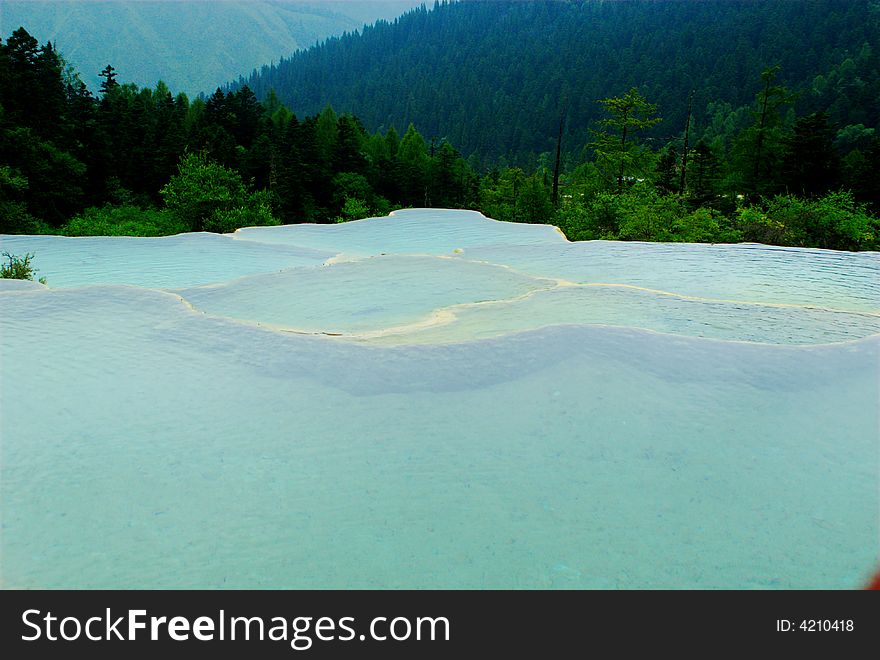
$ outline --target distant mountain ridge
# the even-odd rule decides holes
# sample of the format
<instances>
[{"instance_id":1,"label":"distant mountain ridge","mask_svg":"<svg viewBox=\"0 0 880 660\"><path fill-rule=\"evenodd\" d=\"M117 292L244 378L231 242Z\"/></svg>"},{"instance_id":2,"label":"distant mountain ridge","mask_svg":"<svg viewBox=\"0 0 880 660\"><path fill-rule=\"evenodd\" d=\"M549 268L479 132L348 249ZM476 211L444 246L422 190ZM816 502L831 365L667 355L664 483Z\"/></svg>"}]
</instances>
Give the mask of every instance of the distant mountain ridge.
<instances>
[{"instance_id":1,"label":"distant mountain ridge","mask_svg":"<svg viewBox=\"0 0 880 660\"><path fill-rule=\"evenodd\" d=\"M175 1L67 0L41 2L13 0L3 0L0 4L0 34L8 35L21 25L41 42L52 41L91 88L98 89L100 71L109 63L116 67L121 81L151 87L161 78L173 92L182 91L192 95L202 92L208 93L244 72L310 46L327 37L357 30L379 18L393 18L419 3L407 0L343 1L260 0L240 1L179 0Z\"/></svg>"},{"instance_id":2,"label":"distant mountain ridge","mask_svg":"<svg viewBox=\"0 0 880 660\"><path fill-rule=\"evenodd\" d=\"M589 139L589 128L602 112L597 100L618 95L635 86L658 107L664 122L651 134L662 141L683 131L690 92L694 90L694 129L703 130L712 120L727 121L725 114L753 103L764 67L781 64L779 81L800 94L798 112L828 109L838 126L858 123L875 127L880 117L880 4L874 0L794 0L786 2L713 1L709 2L581 0L517 2L450 1L415 9L391 23L382 21L358 34L335 38L260 69L230 86L234 89L246 84L262 99L274 88L280 100L300 115L318 112L329 103L338 111L355 113L370 131L394 125L400 132L412 121L426 136L446 137L467 155L475 154L487 161L523 162L524 154L547 153L554 148L561 108L568 107L567 149L581 148Z\"/></svg>"}]
</instances>

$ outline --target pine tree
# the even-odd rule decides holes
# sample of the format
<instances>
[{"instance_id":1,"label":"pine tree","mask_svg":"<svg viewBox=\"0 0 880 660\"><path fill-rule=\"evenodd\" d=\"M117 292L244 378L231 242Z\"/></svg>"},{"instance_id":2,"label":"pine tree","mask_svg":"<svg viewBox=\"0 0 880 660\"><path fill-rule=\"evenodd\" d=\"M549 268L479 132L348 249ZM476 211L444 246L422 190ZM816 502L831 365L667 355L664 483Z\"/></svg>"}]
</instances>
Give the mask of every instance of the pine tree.
<instances>
[{"instance_id":1,"label":"pine tree","mask_svg":"<svg viewBox=\"0 0 880 660\"><path fill-rule=\"evenodd\" d=\"M632 88L622 96L603 99L599 101L609 116L599 122L606 131L593 131L594 139L590 145L594 152L597 164L604 173L608 180L615 179L617 193L622 193L625 181L645 175L648 170L648 152L638 142L637 136L639 132L648 130L663 120L655 116L658 107L648 102L636 88Z\"/></svg>"},{"instance_id":2,"label":"pine tree","mask_svg":"<svg viewBox=\"0 0 880 660\"><path fill-rule=\"evenodd\" d=\"M673 144L671 145L661 153L657 161L656 170L657 177L655 184L657 190L663 194L670 194L678 192L678 185L680 178L680 172L678 172L678 154Z\"/></svg>"},{"instance_id":3,"label":"pine tree","mask_svg":"<svg viewBox=\"0 0 880 660\"><path fill-rule=\"evenodd\" d=\"M363 129L354 117L346 114L338 118L335 144L333 146L332 164L334 172L350 172L364 175L367 171L367 161L363 151L364 135Z\"/></svg>"},{"instance_id":4,"label":"pine tree","mask_svg":"<svg viewBox=\"0 0 880 660\"><path fill-rule=\"evenodd\" d=\"M695 146L691 153L689 173L687 180L687 195L692 205L696 207L711 206L715 203L718 193L718 187L721 176L720 171L721 166L720 161L714 153L712 149L702 138Z\"/></svg>"},{"instance_id":5,"label":"pine tree","mask_svg":"<svg viewBox=\"0 0 880 660\"><path fill-rule=\"evenodd\" d=\"M798 118L791 133L785 141L782 168L785 185L790 193L807 196L819 196L838 187L840 173L840 161L833 143L834 131L829 122L830 115L824 111Z\"/></svg>"},{"instance_id":6,"label":"pine tree","mask_svg":"<svg viewBox=\"0 0 880 660\"><path fill-rule=\"evenodd\" d=\"M408 206L426 206L428 194L427 186L428 170L430 163L425 140L411 123L401 142L395 160L395 174L401 193L401 203Z\"/></svg>"},{"instance_id":7,"label":"pine tree","mask_svg":"<svg viewBox=\"0 0 880 660\"><path fill-rule=\"evenodd\" d=\"M793 100L786 87L773 84L780 69L779 65L762 70L761 76L762 87L757 94L752 114L754 122L752 126L740 135L733 148L734 185L749 196L751 200L756 200L761 196L778 192L782 176L781 165L783 154L783 108L791 104Z\"/></svg>"},{"instance_id":8,"label":"pine tree","mask_svg":"<svg viewBox=\"0 0 880 660\"><path fill-rule=\"evenodd\" d=\"M116 79L117 75L115 68L112 65L108 64L99 75L100 77L104 78L100 86L102 95L106 96L108 92L114 88L120 86Z\"/></svg>"}]
</instances>

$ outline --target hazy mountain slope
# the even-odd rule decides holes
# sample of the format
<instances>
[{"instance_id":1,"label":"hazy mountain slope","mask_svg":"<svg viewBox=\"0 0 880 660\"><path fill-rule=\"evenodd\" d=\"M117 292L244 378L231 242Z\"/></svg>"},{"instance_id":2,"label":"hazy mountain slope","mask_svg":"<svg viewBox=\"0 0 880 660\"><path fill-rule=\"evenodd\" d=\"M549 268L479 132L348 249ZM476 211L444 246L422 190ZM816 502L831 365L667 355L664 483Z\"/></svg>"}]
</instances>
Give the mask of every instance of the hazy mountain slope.
<instances>
[{"instance_id":1,"label":"hazy mountain slope","mask_svg":"<svg viewBox=\"0 0 880 660\"><path fill-rule=\"evenodd\" d=\"M73 63L90 86L97 87L99 73L109 62L118 70L121 81L153 86L161 77L174 91L207 92L247 71L312 45L326 37L357 29L379 18L392 18L418 3L409 0L308 2L292 0L208 1L187 0L167 1L66 1L28 2L3 0L0 4L0 34L7 35L22 25L42 43L48 40L55 42L66 58Z\"/></svg>"},{"instance_id":2,"label":"hazy mountain slope","mask_svg":"<svg viewBox=\"0 0 880 660\"><path fill-rule=\"evenodd\" d=\"M480 2L467 0L430 10L414 9L393 23L381 22L359 34L334 39L271 66L264 66L244 81L263 99L273 87L281 99L299 114L317 112L329 102L339 111L354 111L370 130L394 124L401 131L411 120L427 136L446 137L466 154L476 153L491 160L506 155L512 158L553 149L561 99L569 100L569 145L582 145L589 139L588 126L602 114L597 99L618 95L635 85L658 107L664 121L652 134L660 140L680 133L684 128L689 92L695 89L694 112L699 126L705 126L715 111L707 112L707 103L729 104L734 108L753 103L764 67L781 64L780 82L801 93L800 110L824 109L808 107L817 75L841 88L822 92L844 99L833 118L838 123L876 124L880 107L872 92L880 89L877 65L880 5L871 1L801 0L786 2L719 1L715 2L588 1Z\"/></svg>"}]
</instances>

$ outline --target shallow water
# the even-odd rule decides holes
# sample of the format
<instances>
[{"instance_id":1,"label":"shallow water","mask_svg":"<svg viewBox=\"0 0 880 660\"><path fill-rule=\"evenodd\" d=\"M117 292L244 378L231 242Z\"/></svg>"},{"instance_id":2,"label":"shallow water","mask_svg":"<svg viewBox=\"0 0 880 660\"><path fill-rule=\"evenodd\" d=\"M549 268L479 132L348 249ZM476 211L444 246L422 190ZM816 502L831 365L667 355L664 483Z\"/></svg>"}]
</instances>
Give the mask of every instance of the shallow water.
<instances>
[{"instance_id":1,"label":"shallow water","mask_svg":"<svg viewBox=\"0 0 880 660\"><path fill-rule=\"evenodd\" d=\"M455 224L473 245L495 243L500 254L549 252L538 261L475 263L466 248L454 258L353 255L352 243L342 246L351 264L323 257L312 264L280 261L320 246L295 242L299 227L267 229L271 241L229 239L229 282L202 288L198 261L215 270L217 237L189 235L186 267L155 250L155 268L137 272L144 286L119 286L119 273L136 261L116 239L90 239L88 244L44 237L30 250L50 285L0 285L0 470L0 576L4 587L499 588L846 588L861 585L878 560L880 346L873 292L865 285L877 263L871 256L725 245L733 272L708 284L682 277L659 253L724 274L724 261L711 246L588 245L601 278L679 295L619 287L567 286L556 279L578 280L555 255L564 244L535 227L536 244L511 251L526 235L521 228L462 213L409 211L409 222L436 222L447 246L455 243ZM357 223L357 240L382 254L386 238L399 254L424 254L431 228L423 225L411 251L400 236L369 235L373 220ZM814 275L801 289L772 276L775 267ZM54 286L62 263L73 268L68 280L97 285L105 268L109 286ZM292 249L257 275L261 249ZM77 245L93 249L112 245L96 264ZM343 329L344 337L301 335ZM763 280L763 298L748 295ZM385 232L393 218L374 223Z\"/></svg>"},{"instance_id":2,"label":"shallow water","mask_svg":"<svg viewBox=\"0 0 880 660\"><path fill-rule=\"evenodd\" d=\"M186 287L225 281L243 276L301 266L320 265L335 253L281 245L237 242L230 236L205 233L193 233L158 238L25 236L0 236L0 251L20 255L29 252L35 254L34 265L38 270L37 277L45 277L52 288L85 286L99 284L124 284L160 288Z\"/></svg>"},{"instance_id":3,"label":"shallow water","mask_svg":"<svg viewBox=\"0 0 880 660\"><path fill-rule=\"evenodd\" d=\"M563 279L578 283L600 283L625 284L710 299L818 306L849 310L880 311L880 256L876 253L850 253L827 250L779 247L750 244L727 245L617 242L599 241L569 243L562 241L553 246L506 246L468 250L460 254L463 258L502 263L527 273Z\"/></svg>"}]
</instances>

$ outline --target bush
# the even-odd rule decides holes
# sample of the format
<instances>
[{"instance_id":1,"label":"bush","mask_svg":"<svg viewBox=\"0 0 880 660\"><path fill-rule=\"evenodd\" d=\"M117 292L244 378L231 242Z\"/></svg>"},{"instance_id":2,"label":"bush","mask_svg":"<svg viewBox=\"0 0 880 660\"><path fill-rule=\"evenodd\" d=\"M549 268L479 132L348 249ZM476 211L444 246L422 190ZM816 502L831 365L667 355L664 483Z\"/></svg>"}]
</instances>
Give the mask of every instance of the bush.
<instances>
[{"instance_id":1,"label":"bush","mask_svg":"<svg viewBox=\"0 0 880 660\"><path fill-rule=\"evenodd\" d=\"M880 246L880 220L867 212L865 206L855 202L851 192L842 191L830 193L819 199L800 198L790 195L779 195L771 199L764 199L761 204L740 208L738 212L737 223L746 240L763 243L802 247L813 247L842 250L877 250Z\"/></svg>"},{"instance_id":2,"label":"bush","mask_svg":"<svg viewBox=\"0 0 880 660\"><path fill-rule=\"evenodd\" d=\"M496 176L491 174L484 177L480 183L479 196L479 208L484 215L501 221L535 223L549 223L553 221L554 212L549 193L541 177L537 175L527 176L519 168L507 168Z\"/></svg>"},{"instance_id":3,"label":"bush","mask_svg":"<svg viewBox=\"0 0 880 660\"><path fill-rule=\"evenodd\" d=\"M188 231L188 227L169 211L150 209L144 210L134 206L117 206L107 205L101 208L90 208L72 219L62 227L62 232L69 236L129 236L150 237L170 235Z\"/></svg>"},{"instance_id":4,"label":"bush","mask_svg":"<svg viewBox=\"0 0 880 660\"><path fill-rule=\"evenodd\" d=\"M633 188L619 196L620 212L620 228L617 237L622 240L651 241L672 241L676 239L673 228L677 220L689 213L675 196L659 195L654 188Z\"/></svg>"},{"instance_id":5,"label":"bush","mask_svg":"<svg viewBox=\"0 0 880 660\"><path fill-rule=\"evenodd\" d=\"M341 210L349 199L355 198L361 200L367 205L371 202L374 195L372 188L366 178L360 174L348 172L342 172L335 175L332 181L333 193L333 206Z\"/></svg>"},{"instance_id":6,"label":"bush","mask_svg":"<svg viewBox=\"0 0 880 660\"><path fill-rule=\"evenodd\" d=\"M226 233L243 226L279 224L273 215L268 195L262 192L250 193L244 183L239 173L210 160L205 155L188 153L182 156L176 175L160 191L168 210L191 231L209 231Z\"/></svg>"},{"instance_id":7,"label":"bush","mask_svg":"<svg viewBox=\"0 0 880 660\"><path fill-rule=\"evenodd\" d=\"M0 234L47 234L52 233L51 227L46 223L28 213L25 198L29 185L28 179L17 170L5 165L0 165Z\"/></svg>"},{"instance_id":8,"label":"bush","mask_svg":"<svg viewBox=\"0 0 880 660\"><path fill-rule=\"evenodd\" d=\"M618 234L621 217L621 211L619 201L616 195L604 192L589 195L581 200L568 201L558 211L556 217L556 223L569 239L575 241L605 239L613 240L618 238Z\"/></svg>"},{"instance_id":9,"label":"bush","mask_svg":"<svg viewBox=\"0 0 880 660\"><path fill-rule=\"evenodd\" d=\"M29 214L23 203L9 202L5 200L0 200L0 234L38 235L43 234L52 234L58 232L47 223Z\"/></svg>"},{"instance_id":10,"label":"bush","mask_svg":"<svg viewBox=\"0 0 880 660\"><path fill-rule=\"evenodd\" d=\"M742 234L732 226L728 218L718 211L711 208L699 208L673 220L672 232L674 241L712 243L734 243L742 241Z\"/></svg>"},{"instance_id":11,"label":"bush","mask_svg":"<svg viewBox=\"0 0 880 660\"><path fill-rule=\"evenodd\" d=\"M593 240L598 239L676 242L738 242L742 237L721 213L708 208L702 208L692 211L678 195L659 195L655 189L645 186L636 186L621 194L601 192L585 197L583 201L568 201L557 213L556 222L570 240Z\"/></svg>"},{"instance_id":12,"label":"bush","mask_svg":"<svg viewBox=\"0 0 880 660\"><path fill-rule=\"evenodd\" d=\"M334 222L339 223L362 219L372 216L369 206L363 200L352 197L346 198L341 211L341 215L334 218Z\"/></svg>"},{"instance_id":13,"label":"bush","mask_svg":"<svg viewBox=\"0 0 880 660\"><path fill-rule=\"evenodd\" d=\"M8 252L3 252L2 256L7 257L8 263L0 265L0 278L5 279L34 280L34 276L37 271L31 264L34 254L29 252L22 257L13 255ZM46 280L44 277L38 280L41 284L46 284Z\"/></svg>"},{"instance_id":14,"label":"bush","mask_svg":"<svg viewBox=\"0 0 880 660\"><path fill-rule=\"evenodd\" d=\"M269 193L264 192L258 192L252 194L247 205L221 210L216 210L205 222L204 230L209 232L230 233L241 227L258 226L272 226L279 225L280 221L273 216Z\"/></svg>"}]
</instances>

